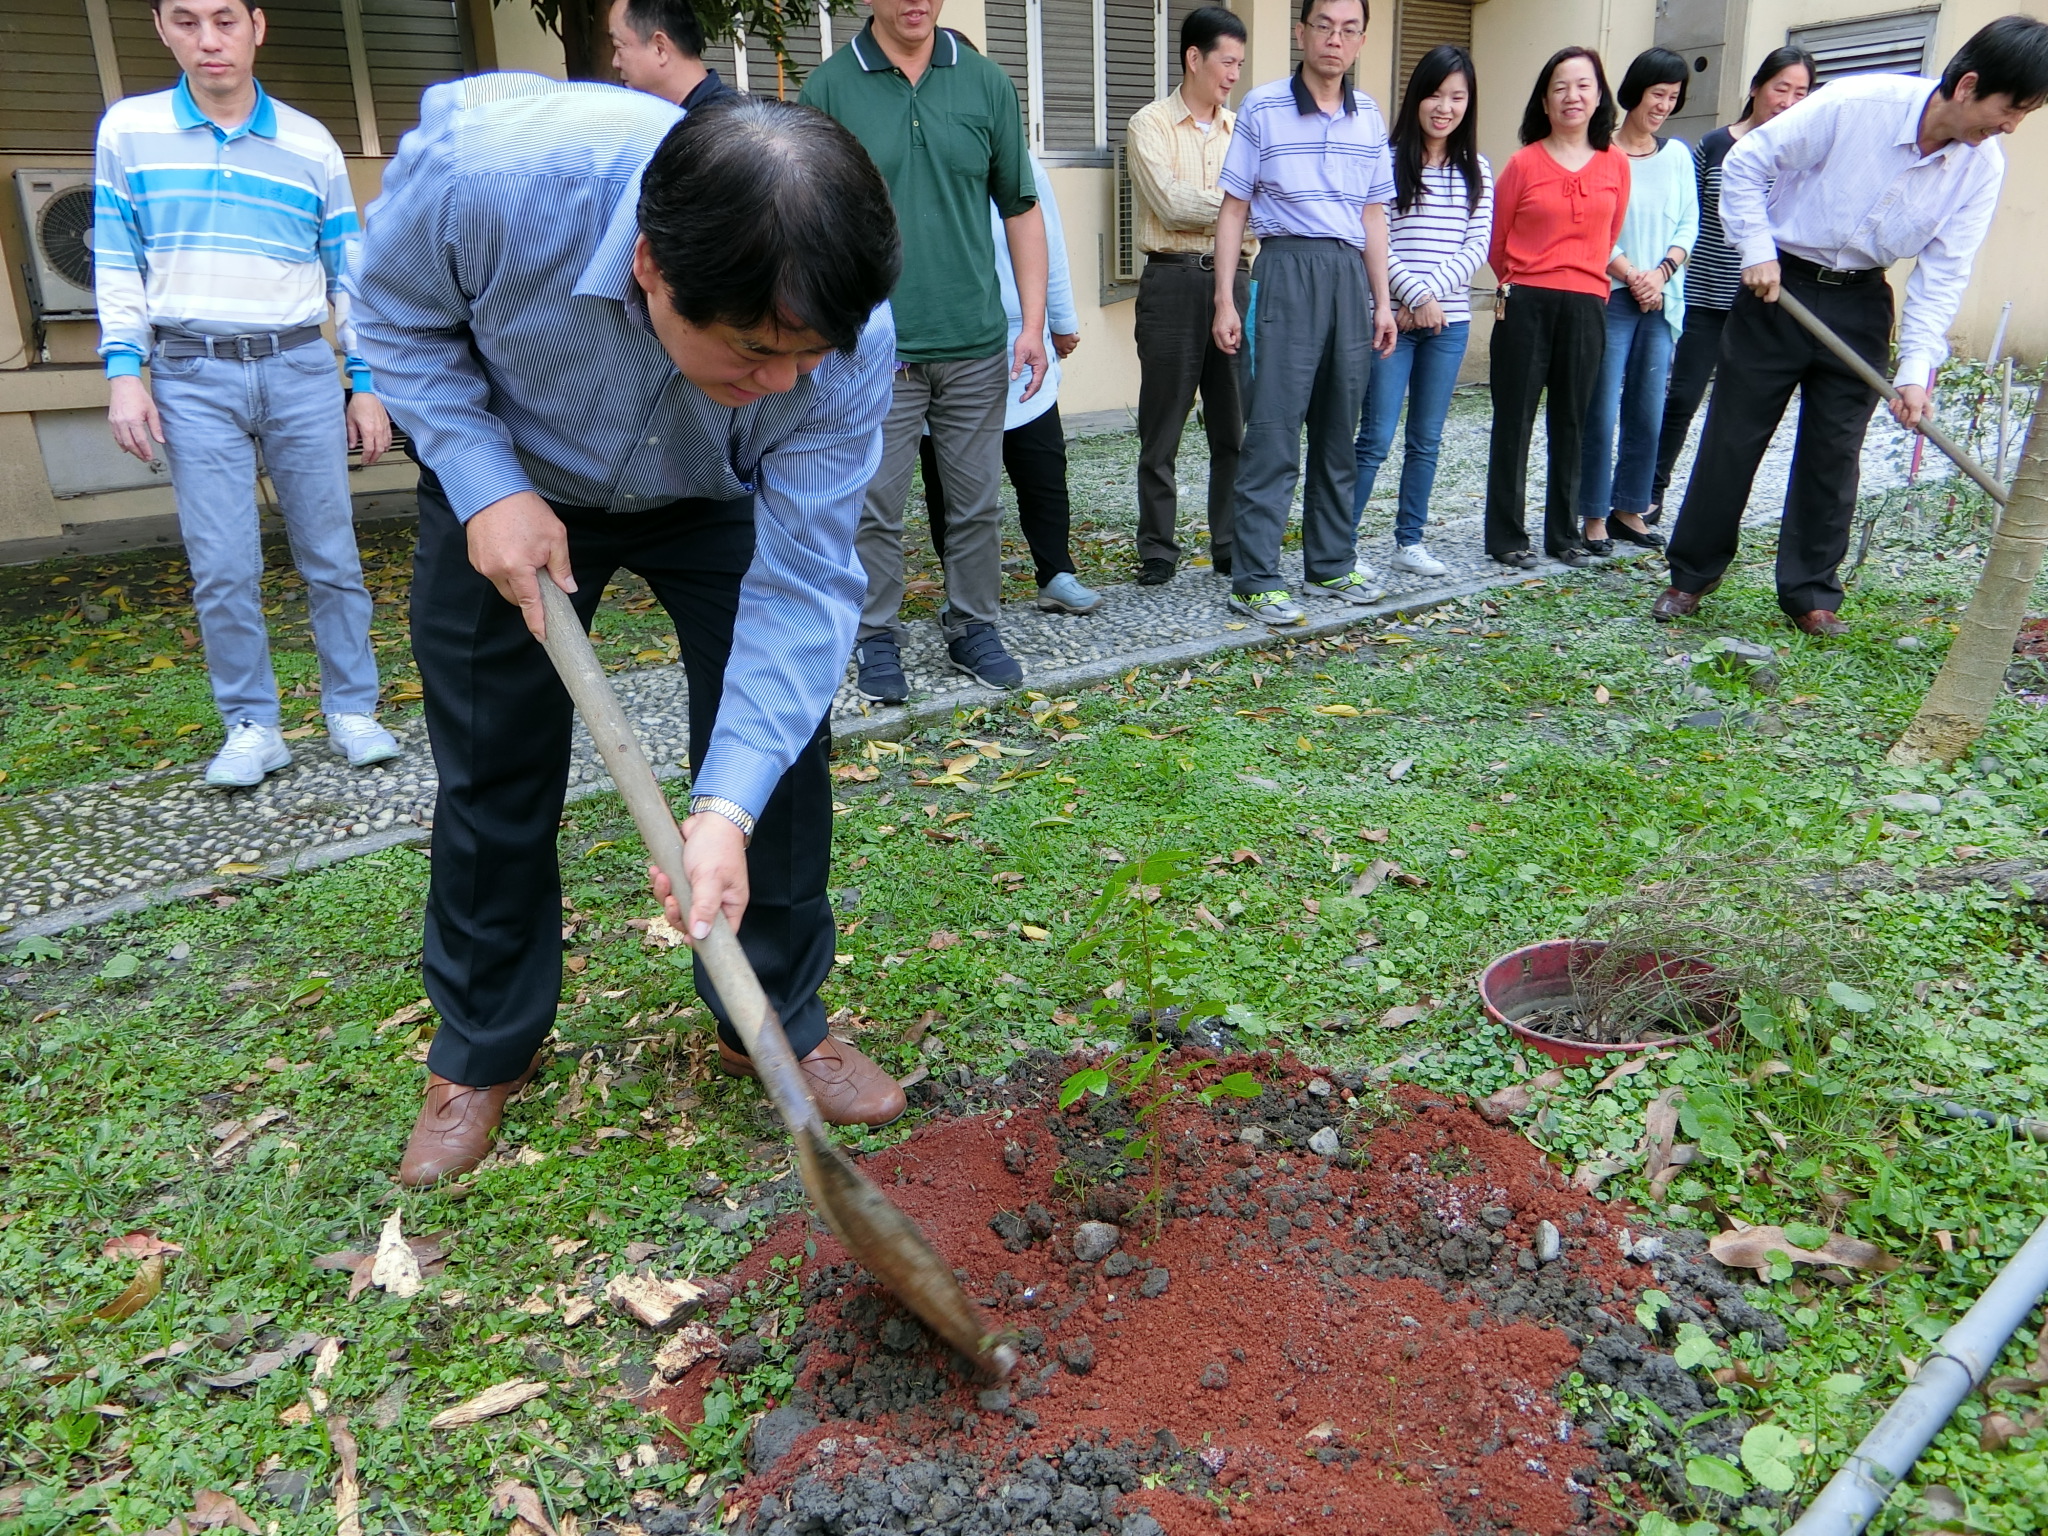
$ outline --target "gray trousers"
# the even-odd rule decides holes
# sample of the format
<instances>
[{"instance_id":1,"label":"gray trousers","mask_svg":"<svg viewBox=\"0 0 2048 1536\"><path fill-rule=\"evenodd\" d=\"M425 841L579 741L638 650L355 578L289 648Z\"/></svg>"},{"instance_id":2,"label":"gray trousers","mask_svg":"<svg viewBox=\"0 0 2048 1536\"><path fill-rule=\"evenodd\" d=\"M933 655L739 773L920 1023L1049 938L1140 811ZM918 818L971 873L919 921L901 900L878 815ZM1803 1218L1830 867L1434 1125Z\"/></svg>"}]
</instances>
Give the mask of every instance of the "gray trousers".
<instances>
[{"instance_id":1,"label":"gray trousers","mask_svg":"<svg viewBox=\"0 0 2048 1536\"><path fill-rule=\"evenodd\" d=\"M1242 382L1245 355L1227 356L1213 342L1214 271L1196 263L1154 256L1143 270L1136 302L1135 339L1140 368L1137 552L1139 559L1178 559L1176 460L1189 413L1199 388L1210 455L1208 514L1211 555L1232 556L1234 548L1233 508L1243 432ZM1234 281L1240 314L1249 302L1249 279L1241 272Z\"/></svg>"},{"instance_id":2,"label":"gray trousers","mask_svg":"<svg viewBox=\"0 0 2048 1536\"><path fill-rule=\"evenodd\" d=\"M1252 278L1252 312L1245 328L1251 351L1245 434L1236 489L1233 591L1241 595L1282 588L1278 560L1300 469L1303 426L1308 432L1307 471L1303 497L1303 546L1307 578L1313 581L1336 579L1355 568L1357 517L1351 506L1356 474L1354 442L1369 374L1373 303L1361 250L1341 241L1277 237L1262 241Z\"/></svg>"},{"instance_id":3,"label":"gray trousers","mask_svg":"<svg viewBox=\"0 0 2048 1536\"><path fill-rule=\"evenodd\" d=\"M1005 354L983 359L899 365L894 375L892 402L884 421L881 462L867 489L855 545L868 580L858 639L894 632L904 592L903 514L911 480L917 468L921 438L928 424L945 484L946 515L943 562L947 596L941 627L951 636L969 621L997 622L1002 574L999 490L1009 357Z\"/></svg>"}]
</instances>

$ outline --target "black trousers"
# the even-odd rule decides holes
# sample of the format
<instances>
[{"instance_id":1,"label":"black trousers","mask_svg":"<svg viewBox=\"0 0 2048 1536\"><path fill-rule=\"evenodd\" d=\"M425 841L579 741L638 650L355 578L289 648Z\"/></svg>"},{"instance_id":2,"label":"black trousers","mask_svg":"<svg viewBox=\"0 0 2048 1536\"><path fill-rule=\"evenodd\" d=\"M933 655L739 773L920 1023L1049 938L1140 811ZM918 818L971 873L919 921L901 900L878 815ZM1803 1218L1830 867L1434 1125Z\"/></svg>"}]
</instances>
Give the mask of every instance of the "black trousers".
<instances>
[{"instance_id":1,"label":"black trousers","mask_svg":"<svg viewBox=\"0 0 2048 1536\"><path fill-rule=\"evenodd\" d=\"M1135 343L1140 366L1137 556L1141 559L1178 559L1176 460L1191 407L1199 390L1210 457L1208 523L1212 556L1234 556L1234 495L1243 437L1249 335L1235 356L1223 353L1213 342L1214 271L1194 262L1154 258L1143 269L1134 311ZM1235 301L1241 318L1249 310L1250 274L1241 270L1234 279Z\"/></svg>"},{"instance_id":2,"label":"black trousers","mask_svg":"<svg viewBox=\"0 0 2048 1536\"><path fill-rule=\"evenodd\" d=\"M1576 509L1585 414L1599 376L1605 345L1605 301L1598 297L1561 290L1515 285L1490 339L1490 385L1493 413L1484 526L1486 553L1496 557L1530 548L1525 518L1527 464L1539 402L1546 401L1547 473L1544 526L1544 552L1552 557L1583 546Z\"/></svg>"},{"instance_id":3,"label":"black trousers","mask_svg":"<svg viewBox=\"0 0 2048 1536\"><path fill-rule=\"evenodd\" d=\"M1738 296L1723 333L1719 377L1696 461L1669 548L1672 585L1699 594L1721 578L1737 553L1740 525L1759 463L1796 388L1802 401L1779 542L1776 577L1780 607L1790 615L1838 608L1844 595L1836 573L1848 547L1858 489L1861 447L1877 396L1785 311L1745 290ZM1784 285L1879 371L1887 368L1894 306L1891 288L1880 275L1851 285L1821 284L1786 268Z\"/></svg>"},{"instance_id":4,"label":"black trousers","mask_svg":"<svg viewBox=\"0 0 2048 1536\"><path fill-rule=\"evenodd\" d=\"M468 1086L496 1085L520 1075L554 1023L563 972L557 836L570 762L572 705L543 649L528 633L519 611L470 565L465 535L432 472L422 469L411 622L438 782L423 957L425 988L441 1019L427 1060L432 1072ZM633 515L555 506L568 532L577 592L571 600L587 629L610 577L622 567L646 578L674 622L689 684L690 768L697 770L716 720L740 590L755 547L751 498L732 502L685 500ZM822 722L761 813L748 858L751 895L739 936L800 1057L822 1040L827 1028L817 992L832 966L835 934L826 891L832 830L828 726ZM695 987L719 1019L720 1038L739 1048L721 1005L700 966Z\"/></svg>"},{"instance_id":5,"label":"black trousers","mask_svg":"<svg viewBox=\"0 0 2048 1536\"><path fill-rule=\"evenodd\" d=\"M1689 304L1670 370L1651 499L1652 507L1662 506L1693 419L1715 372L1728 311Z\"/></svg>"},{"instance_id":6,"label":"black trousers","mask_svg":"<svg viewBox=\"0 0 2048 1536\"><path fill-rule=\"evenodd\" d=\"M1056 403L1037 418L1002 435L1003 467L1016 492L1021 526L1032 556L1037 585L1042 588L1058 574L1077 571L1069 552L1070 510L1064 433ZM943 561L947 507L933 436L925 435L919 445L919 463L926 499L934 554Z\"/></svg>"}]
</instances>

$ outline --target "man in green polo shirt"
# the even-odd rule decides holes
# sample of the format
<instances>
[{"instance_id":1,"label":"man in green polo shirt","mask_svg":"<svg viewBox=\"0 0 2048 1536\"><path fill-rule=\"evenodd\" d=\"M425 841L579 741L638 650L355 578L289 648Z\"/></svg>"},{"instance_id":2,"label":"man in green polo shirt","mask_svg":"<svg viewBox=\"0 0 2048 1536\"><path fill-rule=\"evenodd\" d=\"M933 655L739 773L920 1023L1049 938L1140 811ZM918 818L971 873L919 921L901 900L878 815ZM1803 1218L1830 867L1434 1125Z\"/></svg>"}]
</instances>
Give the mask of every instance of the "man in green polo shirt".
<instances>
[{"instance_id":1,"label":"man in green polo shirt","mask_svg":"<svg viewBox=\"0 0 2048 1536\"><path fill-rule=\"evenodd\" d=\"M903 236L903 276L893 296L898 359L879 468L868 488L856 544L867 574L867 592L856 645L857 687L871 701L902 704L909 696L895 627L904 591L902 516L922 437L928 427L941 465L948 506L944 550L947 601L939 616L952 664L987 685L1010 690L1022 682L1022 669L1004 646L997 628L1001 578L999 483L1007 390L1029 399L1045 378L1047 362L1043 343L1048 253L1015 90L1004 73L956 33L936 26L943 0L870 0L871 19L855 38L811 73L800 99L842 122L865 147L887 182ZM1023 329L1011 355L988 210L991 198L1002 215L1022 308Z\"/></svg>"}]
</instances>

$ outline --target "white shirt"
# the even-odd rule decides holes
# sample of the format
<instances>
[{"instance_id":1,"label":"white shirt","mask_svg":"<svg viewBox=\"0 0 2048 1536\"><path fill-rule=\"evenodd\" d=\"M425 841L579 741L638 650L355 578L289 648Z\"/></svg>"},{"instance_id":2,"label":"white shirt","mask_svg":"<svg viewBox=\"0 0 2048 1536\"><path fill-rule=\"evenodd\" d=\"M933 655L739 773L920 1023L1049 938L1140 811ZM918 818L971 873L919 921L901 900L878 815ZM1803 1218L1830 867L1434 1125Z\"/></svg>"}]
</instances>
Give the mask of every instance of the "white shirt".
<instances>
[{"instance_id":1,"label":"white shirt","mask_svg":"<svg viewBox=\"0 0 2048 1536\"><path fill-rule=\"evenodd\" d=\"M1920 119L1936 83L1913 76L1877 74L1834 80L1793 107L1738 139L1722 167L1721 222L1744 267L1776 259L1779 249L1830 269L1868 269L1915 257L1900 328L1897 384L1925 386L1947 352L1946 333L1968 284L1972 263L1992 219L2003 178L2004 156L1995 138L1974 146L1956 140L1925 156L1917 148Z\"/></svg>"}]
</instances>

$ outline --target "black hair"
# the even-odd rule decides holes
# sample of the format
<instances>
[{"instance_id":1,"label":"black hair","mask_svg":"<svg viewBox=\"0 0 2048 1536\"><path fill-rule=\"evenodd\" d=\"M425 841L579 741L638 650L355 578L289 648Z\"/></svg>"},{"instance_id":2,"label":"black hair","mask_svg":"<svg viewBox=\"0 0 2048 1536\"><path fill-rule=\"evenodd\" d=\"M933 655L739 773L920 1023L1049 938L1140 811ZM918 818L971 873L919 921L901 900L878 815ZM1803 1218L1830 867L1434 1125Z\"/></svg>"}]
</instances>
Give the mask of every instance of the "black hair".
<instances>
[{"instance_id":1,"label":"black hair","mask_svg":"<svg viewBox=\"0 0 2048 1536\"><path fill-rule=\"evenodd\" d=\"M679 50L690 57L701 59L706 44L702 24L689 0L625 0L623 18L643 43L650 41L657 32L664 33ZM610 0L604 0L608 10Z\"/></svg>"},{"instance_id":2,"label":"black hair","mask_svg":"<svg viewBox=\"0 0 2048 1536\"><path fill-rule=\"evenodd\" d=\"M1424 134L1419 119L1420 108L1452 75L1465 75L1469 97L1465 116L1446 138L1445 151L1448 163L1463 173L1468 189L1468 213L1476 210L1484 189L1476 142L1477 84L1473 61L1468 51L1453 44L1439 44L1424 54L1413 69L1404 93L1392 137L1397 212L1407 213L1423 199Z\"/></svg>"},{"instance_id":3,"label":"black hair","mask_svg":"<svg viewBox=\"0 0 2048 1536\"><path fill-rule=\"evenodd\" d=\"M692 112L668 132L643 173L637 221L677 312L690 323L811 329L843 353L854 350L873 309L888 297L902 271L900 234L886 184L858 140L835 120L808 106L756 97L733 97Z\"/></svg>"},{"instance_id":4,"label":"black hair","mask_svg":"<svg viewBox=\"0 0 2048 1536\"><path fill-rule=\"evenodd\" d=\"M1654 46L1640 54L1630 63L1616 94L1618 105L1623 112L1632 111L1651 87L1662 84L1675 84L1680 88L1672 116L1684 111L1690 69L1685 59L1671 50Z\"/></svg>"},{"instance_id":5,"label":"black hair","mask_svg":"<svg viewBox=\"0 0 2048 1536\"><path fill-rule=\"evenodd\" d=\"M1809 51L1795 44L1787 44L1771 51L1764 58L1753 75L1749 85L1749 96L1737 121L1748 121L1754 112L1756 95L1767 83L1786 70L1801 66L1807 71L1809 92L1818 80L1818 63Z\"/></svg>"},{"instance_id":6,"label":"black hair","mask_svg":"<svg viewBox=\"0 0 2048 1536\"><path fill-rule=\"evenodd\" d=\"M1308 23L1313 13L1318 6L1337 3L1337 0L1303 0L1299 21L1303 24ZM1356 0L1361 5L1363 25L1370 27L1370 0Z\"/></svg>"},{"instance_id":7,"label":"black hair","mask_svg":"<svg viewBox=\"0 0 2048 1536\"><path fill-rule=\"evenodd\" d=\"M2035 107L2048 100L2048 22L2015 13L1993 20L1968 39L1949 61L1941 77L1939 90L1945 99L1952 99L1964 74L1976 73L1975 96L2005 95L2017 107Z\"/></svg>"},{"instance_id":8,"label":"black hair","mask_svg":"<svg viewBox=\"0 0 2048 1536\"><path fill-rule=\"evenodd\" d=\"M1524 145L1536 143L1549 136L1552 130L1546 107L1547 92L1555 72L1563 63L1579 58L1589 60L1595 76L1600 97L1587 125L1589 142L1595 150L1604 151L1610 147L1616 119L1615 104L1599 54L1594 50L1580 46L1568 46L1553 54L1539 72L1520 125L1519 140Z\"/></svg>"},{"instance_id":9,"label":"black hair","mask_svg":"<svg viewBox=\"0 0 2048 1536\"><path fill-rule=\"evenodd\" d=\"M1179 34L1179 56L1183 71L1186 71L1186 52L1196 48L1205 57L1214 51L1226 37L1248 44L1248 34L1244 21L1233 12L1219 5L1204 5L1190 12L1183 20Z\"/></svg>"}]
</instances>

